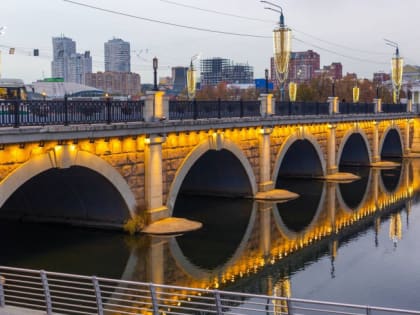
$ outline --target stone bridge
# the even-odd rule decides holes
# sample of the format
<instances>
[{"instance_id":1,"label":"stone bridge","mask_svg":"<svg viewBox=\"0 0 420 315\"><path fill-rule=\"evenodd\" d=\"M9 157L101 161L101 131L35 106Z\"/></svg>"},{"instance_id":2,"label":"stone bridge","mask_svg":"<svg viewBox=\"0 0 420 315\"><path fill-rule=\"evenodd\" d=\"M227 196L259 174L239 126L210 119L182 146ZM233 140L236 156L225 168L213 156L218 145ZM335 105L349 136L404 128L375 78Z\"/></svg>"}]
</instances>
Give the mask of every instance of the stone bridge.
<instances>
[{"instance_id":1,"label":"stone bridge","mask_svg":"<svg viewBox=\"0 0 420 315\"><path fill-rule=\"evenodd\" d=\"M54 221L66 221L81 225L120 226L128 219L143 215L149 223L172 215L179 193L210 195L237 196L252 198L276 188L284 177L320 178L328 181L349 180L348 174L340 172L340 168L349 165L358 165L382 167L387 158L412 156L420 148L419 119L413 112L393 113L383 113L378 110L374 113L362 114L341 114L335 111L336 104L332 101L330 114L324 115L290 116L275 116L271 95L263 96L261 100L261 116L257 117L168 120L168 101L158 92L148 97L144 111L144 122L123 122L110 124L26 126L18 128L6 127L0 128L0 214L7 217Z\"/></svg>"}]
</instances>

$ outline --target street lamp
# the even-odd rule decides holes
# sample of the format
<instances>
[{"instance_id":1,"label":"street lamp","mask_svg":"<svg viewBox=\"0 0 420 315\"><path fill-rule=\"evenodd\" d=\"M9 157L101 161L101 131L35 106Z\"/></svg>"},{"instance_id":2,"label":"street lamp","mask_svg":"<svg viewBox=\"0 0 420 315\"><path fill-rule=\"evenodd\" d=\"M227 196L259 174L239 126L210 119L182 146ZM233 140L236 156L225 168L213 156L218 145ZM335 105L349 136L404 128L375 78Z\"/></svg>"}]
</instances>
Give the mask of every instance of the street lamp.
<instances>
[{"instance_id":1,"label":"street lamp","mask_svg":"<svg viewBox=\"0 0 420 315\"><path fill-rule=\"evenodd\" d=\"M392 58L391 63L392 80L393 86L393 102L396 103L399 101L399 96L402 83L403 65L403 59L399 54L399 50L398 43L385 39L384 39L387 45L388 45L395 48L395 56Z\"/></svg>"},{"instance_id":2,"label":"street lamp","mask_svg":"<svg viewBox=\"0 0 420 315\"><path fill-rule=\"evenodd\" d=\"M156 91L158 91L157 80L157 75L158 61L157 57L154 57L153 60L154 79L154 86L153 90Z\"/></svg>"},{"instance_id":3,"label":"street lamp","mask_svg":"<svg viewBox=\"0 0 420 315\"><path fill-rule=\"evenodd\" d=\"M269 91L268 81L269 75L269 70L267 69L265 69L265 91L267 95Z\"/></svg>"},{"instance_id":4,"label":"street lamp","mask_svg":"<svg viewBox=\"0 0 420 315\"><path fill-rule=\"evenodd\" d=\"M280 13L280 17L279 26L273 30L274 61L276 70L277 78L280 84L281 88L281 101L284 101L284 85L287 78L288 72L288 68L290 59L291 47L291 43L292 33L290 28L287 28L284 22L284 18L283 11L281 7L268 1L262 0L260 2L268 4L276 8L268 7L264 8Z\"/></svg>"},{"instance_id":5,"label":"street lamp","mask_svg":"<svg viewBox=\"0 0 420 315\"><path fill-rule=\"evenodd\" d=\"M43 101L47 100L46 99L46 92L44 91L42 91L41 94L43 98Z\"/></svg>"}]
</instances>

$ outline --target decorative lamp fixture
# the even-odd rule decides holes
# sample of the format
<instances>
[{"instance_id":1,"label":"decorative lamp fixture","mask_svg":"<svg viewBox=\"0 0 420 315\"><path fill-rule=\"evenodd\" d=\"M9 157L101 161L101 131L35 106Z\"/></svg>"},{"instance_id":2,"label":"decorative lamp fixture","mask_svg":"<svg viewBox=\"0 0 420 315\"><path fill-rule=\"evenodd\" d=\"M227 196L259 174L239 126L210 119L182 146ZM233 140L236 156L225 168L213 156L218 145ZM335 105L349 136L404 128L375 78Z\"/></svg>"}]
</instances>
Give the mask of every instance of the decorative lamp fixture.
<instances>
[{"instance_id":1,"label":"decorative lamp fixture","mask_svg":"<svg viewBox=\"0 0 420 315\"><path fill-rule=\"evenodd\" d=\"M359 87L355 86L357 87L353 87L353 103L358 103L359 101L360 90Z\"/></svg>"},{"instance_id":2,"label":"decorative lamp fixture","mask_svg":"<svg viewBox=\"0 0 420 315\"><path fill-rule=\"evenodd\" d=\"M195 97L196 89L196 71L194 68L193 64L193 60L191 60L189 70L188 68L187 75L187 87L188 97L189 99L193 99Z\"/></svg>"},{"instance_id":3,"label":"decorative lamp fixture","mask_svg":"<svg viewBox=\"0 0 420 315\"><path fill-rule=\"evenodd\" d=\"M385 39L387 45L394 47L395 47L395 54L391 61L391 74L393 86L393 100L394 104L399 102L400 91L402 83L403 67L403 59L399 54L399 50L398 43Z\"/></svg>"},{"instance_id":4,"label":"decorative lamp fixture","mask_svg":"<svg viewBox=\"0 0 420 315\"><path fill-rule=\"evenodd\" d=\"M266 3L276 8L266 7L264 8L280 13L280 17L279 26L273 30L273 39L274 57L274 61L278 82L280 83L281 95L281 101L285 100L284 99L284 85L288 75L288 68L290 59L291 49L292 30L286 26L284 22L284 18L283 11L281 7L268 1L262 0L260 2Z\"/></svg>"},{"instance_id":5,"label":"decorative lamp fixture","mask_svg":"<svg viewBox=\"0 0 420 315\"><path fill-rule=\"evenodd\" d=\"M295 102L296 101L297 89L297 83L293 82L290 82L289 85L289 98L291 102Z\"/></svg>"}]
</instances>

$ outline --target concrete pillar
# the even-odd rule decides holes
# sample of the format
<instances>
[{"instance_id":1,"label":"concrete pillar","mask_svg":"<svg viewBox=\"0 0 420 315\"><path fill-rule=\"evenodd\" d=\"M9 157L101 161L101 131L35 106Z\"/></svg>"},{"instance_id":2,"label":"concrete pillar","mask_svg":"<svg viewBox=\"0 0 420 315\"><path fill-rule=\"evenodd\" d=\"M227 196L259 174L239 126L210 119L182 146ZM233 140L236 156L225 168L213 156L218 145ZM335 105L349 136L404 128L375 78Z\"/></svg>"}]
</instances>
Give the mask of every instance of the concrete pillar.
<instances>
[{"instance_id":1,"label":"concrete pillar","mask_svg":"<svg viewBox=\"0 0 420 315\"><path fill-rule=\"evenodd\" d=\"M374 121L373 124L373 135L372 154L372 163L375 163L380 161L381 159L379 153L379 131L378 122Z\"/></svg>"},{"instance_id":2,"label":"concrete pillar","mask_svg":"<svg viewBox=\"0 0 420 315\"><path fill-rule=\"evenodd\" d=\"M169 99L163 91L147 91L146 96L145 105L143 113L143 117L146 122L164 120L169 118Z\"/></svg>"},{"instance_id":3,"label":"concrete pillar","mask_svg":"<svg viewBox=\"0 0 420 315\"><path fill-rule=\"evenodd\" d=\"M374 101L374 113L378 113L382 112L382 100L380 98L376 98L372 101Z\"/></svg>"},{"instance_id":4,"label":"concrete pillar","mask_svg":"<svg viewBox=\"0 0 420 315\"><path fill-rule=\"evenodd\" d=\"M260 113L262 117L264 117L271 116L275 114L275 99L273 98L273 94L260 94L260 96L258 100L260 101Z\"/></svg>"},{"instance_id":5,"label":"concrete pillar","mask_svg":"<svg viewBox=\"0 0 420 315\"><path fill-rule=\"evenodd\" d=\"M338 97L328 97L327 103L328 101L329 105L329 114L338 114L339 112L339 102Z\"/></svg>"},{"instance_id":6,"label":"concrete pillar","mask_svg":"<svg viewBox=\"0 0 420 315\"><path fill-rule=\"evenodd\" d=\"M271 213L273 209L273 206L276 206L276 204L270 203L260 202L262 203L258 203L258 207L260 218L260 225L259 229L260 233L260 248L262 255L265 259L269 258L271 250Z\"/></svg>"},{"instance_id":7,"label":"concrete pillar","mask_svg":"<svg viewBox=\"0 0 420 315\"><path fill-rule=\"evenodd\" d=\"M166 141L165 137L158 135L151 135L145 139L145 161L144 165L145 169L145 198L148 222L150 223L168 216L168 210L166 206L163 206L163 195L162 172L162 143Z\"/></svg>"},{"instance_id":8,"label":"concrete pillar","mask_svg":"<svg viewBox=\"0 0 420 315\"><path fill-rule=\"evenodd\" d=\"M260 168L260 172L259 191L268 191L274 188L274 184L271 178L271 162L270 139L270 135L272 132L272 128L264 127L260 129L259 144L259 154L260 160L259 159Z\"/></svg>"},{"instance_id":9,"label":"concrete pillar","mask_svg":"<svg viewBox=\"0 0 420 315\"><path fill-rule=\"evenodd\" d=\"M328 125L329 131L327 149L327 173L328 175L337 173L338 169L336 162L336 125Z\"/></svg>"},{"instance_id":10,"label":"concrete pillar","mask_svg":"<svg viewBox=\"0 0 420 315\"><path fill-rule=\"evenodd\" d=\"M410 142L410 131L411 121L410 119L406 119L406 122L404 132L404 150L403 154L405 155L409 155L411 153Z\"/></svg>"}]
</instances>

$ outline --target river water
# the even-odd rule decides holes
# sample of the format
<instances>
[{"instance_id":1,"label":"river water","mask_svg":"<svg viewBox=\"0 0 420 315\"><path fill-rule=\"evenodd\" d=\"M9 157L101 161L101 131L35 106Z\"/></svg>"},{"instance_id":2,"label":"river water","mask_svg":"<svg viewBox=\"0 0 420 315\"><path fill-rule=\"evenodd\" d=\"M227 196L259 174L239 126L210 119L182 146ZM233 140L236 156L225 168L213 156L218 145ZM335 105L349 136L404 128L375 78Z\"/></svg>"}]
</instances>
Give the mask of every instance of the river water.
<instances>
[{"instance_id":1,"label":"river water","mask_svg":"<svg viewBox=\"0 0 420 315\"><path fill-rule=\"evenodd\" d=\"M128 280L161 282L165 284L219 289L302 298L420 310L420 208L417 178L420 171L417 163L402 160L402 167L388 170L361 168L347 169L360 175L361 179L352 183L342 184L308 180L279 180L280 186L300 194L299 199L279 204L257 203L251 200L184 196L178 198L174 214L203 222L203 229L182 235L162 237L140 236L128 236L122 233L75 228L65 226L1 221L0 226L1 247L0 265L100 276Z\"/></svg>"}]
</instances>

